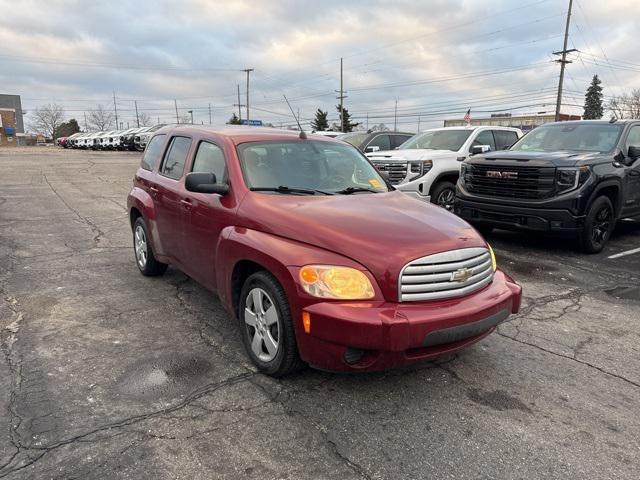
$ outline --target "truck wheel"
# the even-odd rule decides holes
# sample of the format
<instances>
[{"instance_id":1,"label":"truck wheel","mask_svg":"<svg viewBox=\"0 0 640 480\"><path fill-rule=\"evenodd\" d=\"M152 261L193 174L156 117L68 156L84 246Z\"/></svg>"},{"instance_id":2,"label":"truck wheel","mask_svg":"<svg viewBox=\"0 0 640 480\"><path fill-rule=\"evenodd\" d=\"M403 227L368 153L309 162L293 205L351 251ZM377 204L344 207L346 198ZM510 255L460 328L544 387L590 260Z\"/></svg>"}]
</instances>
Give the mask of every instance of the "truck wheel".
<instances>
[{"instance_id":1,"label":"truck wheel","mask_svg":"<svg viewBox=\"0 0 640 480\"><path fill-rule=\"evenodd\" d=\"M601 196L595 200L589 209L585 219L585 224L579 238L581 250L587 253L598 253L604 248L614 228L615 224L614 208L609 198L605 196Z\"/></svg>"},{"instance_id":2,"label":"truck wheel","mask_svg":"<svg viewBox=\"0 0 640 480\"><path fill-rule=\"evenodd\" d=\"M145 223L142 217L138 217L134 223L133 230L133 236L134 250L136 259L136 263L141 273L145 276L158 276L164 274L167 268L167 264L162 263L156 260L149 239L148 231Z\"/></svg>"},{"instance_id":3,"label":"truck wheel","mask_svg":"<svg viewBox=\"0 0 640 480\"><path fill-rule=\"evenodd\" d=\"M448 181L442 181L437 184L433 190L431 196L431 202L439 206L444 208L449 211L453 211L454 203L456 196L456 185Z\"/></svg>"},{"instance_id":4,"label":"truck wheel","mask_svg":"<svg viewBox=\"0 0 640 480\"><path fill-rule=\"evenodd\" d=\"M298 370L304 365L298 354L294 328L289 305L284 290L276 279L269 272L261 271L253 274L246 280L241 290L238 311L244 346L251 360L260 371L275 377L285 376Z\"/></svg>"}]
</instances>

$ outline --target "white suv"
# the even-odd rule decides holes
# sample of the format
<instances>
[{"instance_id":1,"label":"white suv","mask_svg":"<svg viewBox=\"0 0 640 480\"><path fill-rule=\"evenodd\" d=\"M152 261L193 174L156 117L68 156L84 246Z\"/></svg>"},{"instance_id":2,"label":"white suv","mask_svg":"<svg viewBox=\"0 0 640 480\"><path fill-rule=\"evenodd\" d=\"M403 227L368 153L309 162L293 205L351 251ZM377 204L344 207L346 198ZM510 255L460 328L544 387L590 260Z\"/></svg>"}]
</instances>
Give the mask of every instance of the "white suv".
<instances>
[{"instance_id":1,"label":"white suv","mask_svg":"<svg viewBox=\"0 0 640 480\"><path fill-rule=\"evenodd\" d=\"M453 209L456 185L460 172L460 165L466 158L474 154L507 149L524 134L517 128L492 126L476 127L468 127L449 127L433 129L417 134L403 144L396 150L368 153L367 156L378 170L387 173L390 181L398 190L422 200L437 204L449 210Z\"/></svg>"}]
</instances>

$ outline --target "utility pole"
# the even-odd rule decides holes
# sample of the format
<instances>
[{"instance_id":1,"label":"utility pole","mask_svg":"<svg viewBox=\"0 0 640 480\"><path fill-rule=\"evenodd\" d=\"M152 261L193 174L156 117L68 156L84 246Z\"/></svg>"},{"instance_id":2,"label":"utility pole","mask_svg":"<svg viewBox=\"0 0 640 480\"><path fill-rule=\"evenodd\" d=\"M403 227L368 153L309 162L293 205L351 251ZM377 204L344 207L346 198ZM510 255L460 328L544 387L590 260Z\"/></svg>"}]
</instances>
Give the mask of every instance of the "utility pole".
<instances>
[{"instance_id":1,"label":"utility pole","mask_svg":"<svg viewBox=\"0 0 640 480\"><path fill-rule=\"evenodd\" d=\"M113 96L114 108L115 116L116 130L118 127L118 117L116 100L115 91L113 91Z\"/></svg>"},{"instance_id":2,"label":"utility pole","mask_svg":"<svg viewBox=\"0 0 640 480\"><path fill-rule=\"evenodd\" d=\"M249 86L250 72L254 71L254 69L252 68L248 68L243 70L247 74L246 87L246 114L247 124L248 122L250 117L249 108Z\"/></svg>"},{"instance_id":3,"label":"utility pole","mask_svg":"<svg viewBox=\"0 0 640 480\"><path fill-rule=\"evenodd\" d=\"M84 115L84 121L85 125L85 129L88 133L88 126L86 112L85 110Z\"/></svg>"},{"instance_id":4,"label":"utility pole","mask_svg":"<svg viewBox=\"0 0 640 480\"><path fill-rule=\"evenodd\" d=\"M211 103L210 102L208 105L209 121L210 126L212 122Z\"/></svg>"},{"instance_id":5,"label":"utility pole","mask_svg":"<svg viewBox=\"0 0 640 480\"><path fill-rule=\"evenodd\" d=\"M180 124L179 120L179 117L177 104L177 100L175 98L174 100L175 111L176 117L176 123Z\"/></svg>"},{"instance_id":6,"label":"utility pole","mask_svg":"<svg viewBox=\"0 0 640 480\"><path fill-rule=\"evenodd\" d=\"M561 65L557 96L555 119L556 122L560 120L560 113L562 102L563 87L565 68L566 64L573 62L566 60L567 53L575 52L576 49L567 50L568 37L569 31L573 0L569 0L569 4L565 28L563 50L559 52L553 52L554 55L561 55L561 59L556 61L561 64Z\"/></svg>"},{"instance_id":7,"label":"utility pole","mask_svg":"<svg viewBox=\"0 0 640 480\"><path fill-rule=\"evenodd\" d=\"M238 103L233 105L238 107L238 118L240 122L242 120L241 111L241 107L245 106L242 103L241 105L240 96L240 88L238 83L237 85L237 89Z\"/></svg>"},{"instance_id":8,"label":"utility pole","mask_svg":"<svg viewBox=\"0 0 640 480\"><path fill-rule=\"evenodd\" d=\"M418 119L418 123L417 132L415 133L419 133L420 131L420 126L421 118L419 115Z\"/></svg>"},{"instance_id":9,"label":"utility pole","mask_svg":"<svg viewBox=\"0 0 640 480\"><path fill-rule=\"evenodd\" d=\"M394 131L397 131L397 110L398 98L396 97L395 101L394 118Z\"/></svg>"},{"instance_id":10,"label":"utility pole","mask_svg":"<svg viewBox=\"0 0 640 480\"><path fill-rule=\"evenodd\" d=\"M343 59L341 56L340 61L340 90L335 92L339 93L339 97L335 97L340 100L340 109L339 113L340 121L340 130L342 131L346 130L344 128L343 114L344 110L344 98L346 98L344 90L343 77Z\"/></svg>"},{"instance_id":11,"label":"utility pole","mask_svg":"<svg viewBox=\"0 0 640 480\"><path fill-rule=\"evenodd\" d=\"M369 128L369 124L368 111L366 114L366 129L368 132Z\"/></svg>"},{"instance_id":12,"label":"utility pole","mask_svg":"<svg viewBox=\"0 0 640 480\"><path fill-rule=\"evenodd\" d=\"M134 101L136 116L137 127L139 128L140 127L138 111L137 102L137 100L134 100Z\"/></svg>"}]
</instances>

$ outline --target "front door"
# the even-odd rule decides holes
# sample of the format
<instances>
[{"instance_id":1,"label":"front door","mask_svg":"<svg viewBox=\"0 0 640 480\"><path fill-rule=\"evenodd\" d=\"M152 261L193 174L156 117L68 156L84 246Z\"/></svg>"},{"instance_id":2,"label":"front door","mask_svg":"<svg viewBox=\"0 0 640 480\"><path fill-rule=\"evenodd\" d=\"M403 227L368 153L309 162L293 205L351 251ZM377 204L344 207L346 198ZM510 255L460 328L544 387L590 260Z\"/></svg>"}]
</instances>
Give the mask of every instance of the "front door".
<instances>
[{"instance_id":1,"label":"front door","mask_svg":"<svg viewBox=\"0 0 640 480\"><path fill-rule=\"evenodd\" d=\"M184 188L182 180L186 160L191 147L192 139L184 136L174 136L170 140L156 179L153 193L156 212L156 222L163 251L174 263L181 264L183 227L182 220L184 205Z\"/></svg>"},{"instance_id":2,"label":"front door","mask_svg":"<svg viewBox=\"0 0 640 480\"><path fill-rule=\"evenodd\" d=\"M625 181L624 206L623 215L640 215L640 157L626 169ZM624 154L628 154L630 146L640 148L640 125L636 125L631 127L626 141Z\"/></svg>"},{"instance_id":3,"label":"front door","mask_svg":"<svg viewBox=\"0 0 640 480\"><path fill-rule=\"evenodd\" d=\"M236 206L231 195L226 195L185 192L184 228L183 247L185 258L183 263L186 273L210 289L216 289L215 272L217 261L216 254L222 229L231 222L231 217ZM228 183L227 170L223 150L216 144L207 140L203 140L198 144L190 172L207 173L215 173L217 183Z\"/></svg>"}]
</instances>

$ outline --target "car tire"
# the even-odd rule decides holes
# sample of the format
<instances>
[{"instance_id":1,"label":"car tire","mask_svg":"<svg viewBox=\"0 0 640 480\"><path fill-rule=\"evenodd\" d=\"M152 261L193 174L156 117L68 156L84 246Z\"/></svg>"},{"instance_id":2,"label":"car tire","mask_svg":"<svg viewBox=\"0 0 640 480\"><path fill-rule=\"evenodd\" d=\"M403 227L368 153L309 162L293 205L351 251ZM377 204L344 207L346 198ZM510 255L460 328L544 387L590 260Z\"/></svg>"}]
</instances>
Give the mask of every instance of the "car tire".
<instances>
[{"instance_id":1,"label":"car tire","mask_svg":"<svg viewBox=\"0 0 640 480\"><path fill-rule=\"evenodd\" d=\"M281 377L299 370L305 365L299 357L296 340L294 327L289 305L283 288L273 275L265 271L259 271L248 277L241 290L238 307L238 315L241 326L242 337L245 348L253 364L262 372L274 377Z\"/></svg>"},{"instance_id":2,"label":"car tire","mask_svg":"<svg viewBox=\"0 0 640 480\"><path fill-rule=\"evenodd\" d=\"M138 217L135 221L133 227L133 237L134 251L137 267L144 276L158 276L164 274L167 269L168 265L157 260L153 252L146 224L142 217Z\"/></svg>"},{"instance_id":3,"label":"car tire","mask_svg":"<svg viewBox=\"0 0 640 480\"><path fill-rule=\"evenodd\" d=\"M441 181L436 184L431 193L431 202L451 212L453 211L456 194L456 186L452 182L446 181Z\"/></svg>"},{"instance_id":4,"label":"car tire","mask_svg":"<svg viewBox=\"0 0 640 480\"><path fill-rule=\"evenodd\" d=\"M579 235L579 240L580 248L583 252L591 254L599 253L605 246L615 226L615 211L610 199L604 195L595 199L589 209L585 218L585 223L583 228Z\"/></svg>"}]
</instances>

